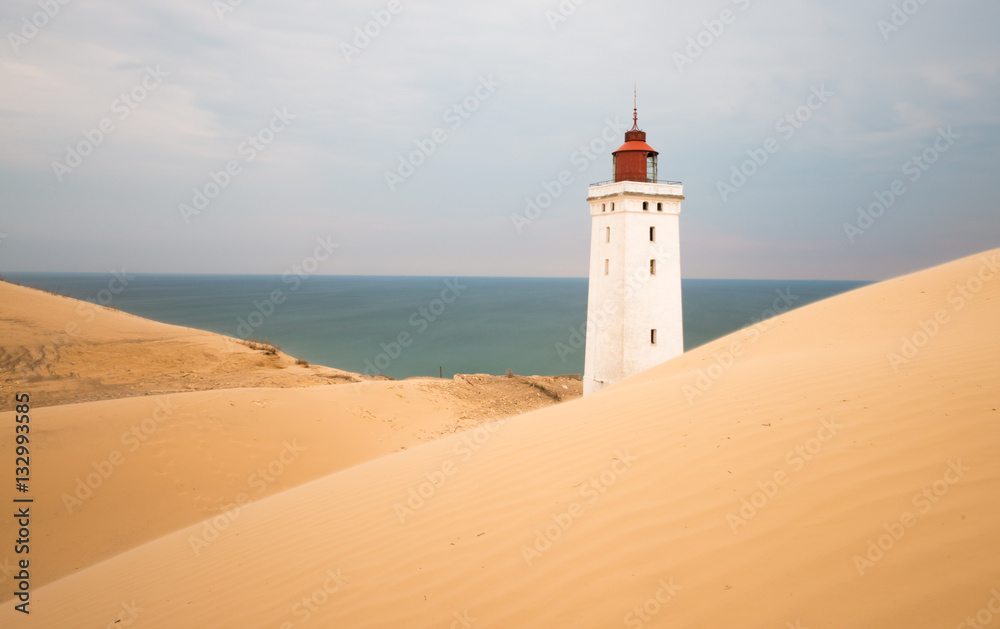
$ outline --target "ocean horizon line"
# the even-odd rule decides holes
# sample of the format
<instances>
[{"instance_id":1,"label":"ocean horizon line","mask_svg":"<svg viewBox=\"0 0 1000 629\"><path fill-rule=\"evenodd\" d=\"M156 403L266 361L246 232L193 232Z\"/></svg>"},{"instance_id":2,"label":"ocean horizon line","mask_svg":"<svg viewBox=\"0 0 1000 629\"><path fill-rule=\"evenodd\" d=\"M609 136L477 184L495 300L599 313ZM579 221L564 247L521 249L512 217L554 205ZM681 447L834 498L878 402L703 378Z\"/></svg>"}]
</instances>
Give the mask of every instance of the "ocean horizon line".
<instances>
[{"instance_id":1,"label":"ocean horizon line","mask_svg":"<svg viewBox=\"0 0 1000 629\"><path fill-rule=\"evenodd\" d=\"M216 273L170 272L142 272L130 273L123 269L107 271L6 271L0 270L0 279L13 278L17 276L62 276L89 277L106 276L110 273L118 272L137 277L193 277L216 278L280 278L295 274L259 273ZM588 276L516 276L435 274L431 275L349 274L332 274L310 273L299 277L331 278L394 279L445 279L449 278L499 280L588 280ZM740 277L724 278L682 277L682 281L721 282L846 282L870 284L885 280L873 279L822 279L800 278L746 278Z\"/></svg>"}]
</instances>

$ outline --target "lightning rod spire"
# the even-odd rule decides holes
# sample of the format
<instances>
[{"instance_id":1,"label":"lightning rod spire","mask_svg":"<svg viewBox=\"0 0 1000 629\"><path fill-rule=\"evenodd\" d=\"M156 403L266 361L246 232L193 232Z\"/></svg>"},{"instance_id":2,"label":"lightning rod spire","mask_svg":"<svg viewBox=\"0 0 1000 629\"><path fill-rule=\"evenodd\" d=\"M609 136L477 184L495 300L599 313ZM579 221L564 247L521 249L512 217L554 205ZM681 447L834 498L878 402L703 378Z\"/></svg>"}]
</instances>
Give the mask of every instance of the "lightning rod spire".
<instances>
[{"instance_id":1,"label":"lightning rod spire","mask_svg":"<svg viewBox=\"0 0 1000 629\"><path fill-rule=\"evenodd\" d=\"M634 117L633 115L634 123L633 130L638 130L637 119L637 84L634 84Z\"/></svg>"}]
</instances>

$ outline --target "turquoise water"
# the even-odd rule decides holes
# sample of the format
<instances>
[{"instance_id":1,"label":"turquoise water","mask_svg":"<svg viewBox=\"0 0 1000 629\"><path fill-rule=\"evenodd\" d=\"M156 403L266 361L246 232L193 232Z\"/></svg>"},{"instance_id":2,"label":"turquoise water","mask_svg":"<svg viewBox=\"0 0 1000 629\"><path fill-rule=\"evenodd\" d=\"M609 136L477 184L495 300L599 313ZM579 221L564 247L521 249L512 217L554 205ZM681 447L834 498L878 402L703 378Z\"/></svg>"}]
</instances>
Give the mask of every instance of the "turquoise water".
<instances>
[{"instance_id":1,"label":"turquoise water","mask_svg":"<svg viewBox=\"0 0 1000 629\"><path fill-rule=\"evenodd\" d=\"M6 279L110 306L143 317L242 338L266 338L287 353L315 363L357 372L380 373L395 378L472 373L503 374L508 368L518 374L582 374L583 350L574 342L586 319L587 279L544 278L474 278L314 276L303 279L293 277L229 275L140 275L7 273ZM797 307L865 285L861 282L730 280L683 280L682 285L686 350L693 348L771 315L768 310L780 295Z\"/></svg>"}]
</instances>

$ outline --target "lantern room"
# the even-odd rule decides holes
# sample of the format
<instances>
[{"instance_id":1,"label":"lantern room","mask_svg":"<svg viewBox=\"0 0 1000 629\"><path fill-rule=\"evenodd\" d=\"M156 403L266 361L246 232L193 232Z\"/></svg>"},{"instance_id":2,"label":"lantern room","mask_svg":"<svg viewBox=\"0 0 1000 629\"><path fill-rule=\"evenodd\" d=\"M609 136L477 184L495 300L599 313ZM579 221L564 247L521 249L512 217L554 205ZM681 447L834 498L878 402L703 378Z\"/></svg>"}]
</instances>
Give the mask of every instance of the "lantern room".
<instances>
[{"instance_id":1,"label":"lantern room","mask_svg":"<svg viewBox=\"0 0 1000 629\"><path fill-rule=\"evenodd\" d=\"M657 160L658 152L646 143L646 133L638 129L637 120L637 109L634 109L634 123L633 128L625 132L625 143L613 153L614 175L614 182L627 181L657 183Z\"/></svg>"}]
</instances>

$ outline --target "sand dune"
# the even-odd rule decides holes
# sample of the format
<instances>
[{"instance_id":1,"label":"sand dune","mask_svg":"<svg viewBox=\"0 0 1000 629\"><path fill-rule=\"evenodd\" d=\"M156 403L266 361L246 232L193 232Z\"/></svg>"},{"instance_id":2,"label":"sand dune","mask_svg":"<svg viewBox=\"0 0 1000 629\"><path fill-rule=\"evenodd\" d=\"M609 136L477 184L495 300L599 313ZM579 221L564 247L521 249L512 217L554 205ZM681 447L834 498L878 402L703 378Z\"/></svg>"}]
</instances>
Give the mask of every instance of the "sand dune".
<instances>
[{"instance_id":1,"label":"sand dune","mask_svg":"<svg viewBox=\"0 0 1000 629\"><path fill-rule=\"evenodd\" d=\"M271 354L207 332L167 325L32 289L0 282L0 384L4 406L13 408L15 392L31 392L33 412L33 488L44 496L34 506L33 535L46 541L33 548L35 588L205 518L237 513L248 503L347 467L500 417L580 396L582 386L577 378L465 375L449 380L424 378L397 382L316 366L304 366L280 352ZM0 602L8 601L14 555L0 550ZM0 460L13 461L14 439L0 438ZM3 530L15 530L12 510L0 516ZM9 503L14 488L5 483L0 494ZM148 394L178 389L196 389L191 393ZM0 413L4 425L13 425L10 413Z\"/></svg>"},{"instance_id":2,"label":"sand dune","mask_svg":"<svg viewBox=\"0 0 1000 629\"><path fill-rule=\"evenodd\" d=\"M484 410L458 404L447 382L416 378L401 382L373 382L304 389L237 389L114 400L38 409L32 419L41 432L36 436L34 486L46 492L46 501L35 506L35 534L46 540L33 551L38 566L34 583L41 585L204 518L237 512L248 503L327 474L479 423ZM0 448L5 458L13 457L10 447ZM10 593L2 592L0 600L10 599Z\"/></svg>"},{"instance_id":3,"label":"sand dune","mask_svg":"<svg viewBox=\"0 0 1000 629\"><path fill-rule=\"evenodd\" d=\"M173 392L242 387L299 387L368 380L365 376L320 366L297 365L295 359L279 351L255 350L236 339L199 330L160 323L94 304L0 281L0 410L12 410L14 390L29 384L37 406Z\"/></svg>"},{"instance_id":4,"label":"sand dune","mask_svg":"<svg viewBox=\"0 0 1000 629\"><path fill-rule=\"evenodd\" d=\"M253 503L232 520L213 519L176 531L35 590L31 627L101 626L138 619L140 626L165 627L593 627L951 627L1000 622L1000 347L1000 254L998 250L828 299L718 340L588 398L544 409L371 460Z\"/></svg>"}]
</instances>

